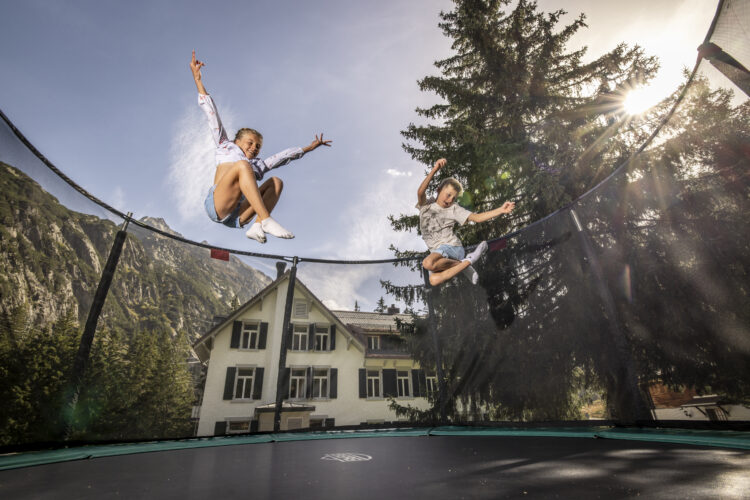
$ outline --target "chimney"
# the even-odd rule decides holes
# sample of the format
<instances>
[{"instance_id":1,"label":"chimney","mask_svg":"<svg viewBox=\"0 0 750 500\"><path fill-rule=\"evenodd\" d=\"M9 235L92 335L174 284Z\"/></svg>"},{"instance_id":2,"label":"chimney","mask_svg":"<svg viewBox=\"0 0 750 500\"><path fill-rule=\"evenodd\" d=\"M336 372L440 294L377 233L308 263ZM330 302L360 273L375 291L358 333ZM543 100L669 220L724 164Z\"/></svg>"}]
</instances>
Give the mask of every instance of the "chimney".
<instances>
[{"instance_id":1,"label":"chimney","mask_svg":"<svg viewBox=\"0 0 750 500\"><path fill-rule=\"evenodd\" d=\"M391 314L396 314L400 313L400 308L396 307L395 304L393 304L387 309L387 313L393 315Z\"/></svg>"},{"instance_id":2,"label":"chimney","mask_svg":"<svg viewBox=\"0 0 750 500\"><path fill-rule=\"evenodd\" d=\"M284 262L277 262L276 265L277 271L277 275L276 279L279 279L284 273L286 267L286 263Z\"/></svg>"}]
</instances>

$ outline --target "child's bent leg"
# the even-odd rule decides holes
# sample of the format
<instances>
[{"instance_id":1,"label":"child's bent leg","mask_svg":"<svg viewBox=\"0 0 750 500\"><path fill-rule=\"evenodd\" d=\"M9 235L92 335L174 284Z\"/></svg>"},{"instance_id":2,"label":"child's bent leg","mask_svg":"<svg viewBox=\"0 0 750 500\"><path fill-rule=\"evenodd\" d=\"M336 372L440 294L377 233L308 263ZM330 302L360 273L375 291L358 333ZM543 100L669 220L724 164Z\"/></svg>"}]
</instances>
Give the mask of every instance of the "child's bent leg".
<instances>
[{"instance_id":1,"label":"child's bent leg","mask_svg":"<svg viewBox=\"0 0 750 500\"><path fill-rule=\"evenodd\" d=\"M432 273L429 275L429 281L432 286L437 286L449 280L467 268L471 264L468 260L460 261L449 259L438 253L432 253L423 260L423 267Z\"/></svg>"},{"instance_id":2,"label":"child's bent leg","mask_svg":"<svg viewBox=\"0 0 750 500\"><path fill-rule=\"evenodd\" d=\"M224 210L233 210L238 199L237 186L257 216L257 223L261 224L263 233L268 233L276 237L288 239L293 238L293 234L284 228L272 218L257 183L252 167L249 162L243 160L234 163L218 181L214 192L216 209L219 214L220 204ZM263 242L260 232L257 227L252 236L248 236ZM279 197L275 197L274 206ZM271 182L276 186L276 181Z\"/></svg>"},{"instance_id":3,"label":"child's bent leg","mask_svg":"<svg viewBox=\"0 0 750 500\"><path fill-rule=\"evenodd\" d=\"M271 177L260 185L259 189L266 208L270 214L278 202L283 188L283 183L280 178ZM255 210L249 202L245 201L240 208L240 225L243 226L250 220L257 215Z\"/></svg>"},{"instance_id":4,"label":"child's bent leg","mask_svg":"<svg viewBox=\"0 0 750 500\"><path fill-rule=\"evenodd\" d=\"M223 217L235 210L241 194L245 196L249 203L255 210L255 212L261 220L270 216L263 202L251 165L246 161L239 161L231 164L217 181L214 193L215 208L219 217Z\"/></svg>"}]
</instances>

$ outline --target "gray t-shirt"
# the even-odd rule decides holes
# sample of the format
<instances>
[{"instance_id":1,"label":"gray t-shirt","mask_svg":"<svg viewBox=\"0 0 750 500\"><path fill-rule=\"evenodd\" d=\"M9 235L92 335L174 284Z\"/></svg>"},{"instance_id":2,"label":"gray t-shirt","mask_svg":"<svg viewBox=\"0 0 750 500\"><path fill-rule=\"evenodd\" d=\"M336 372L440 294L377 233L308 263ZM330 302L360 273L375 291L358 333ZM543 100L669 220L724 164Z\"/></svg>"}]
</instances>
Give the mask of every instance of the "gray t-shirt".
<instances>
[{"instance_id":1,"label":"gray t-shirt","mask_svg":"<svg viewBox=\"0 0 750 500\"><path fill-rule=\"evenodd\" d=\"M436 250L441 245L462 246L460 239L456 236L453 229L456 222L460 225L464 224L469 216L472 212L454 203L449 208L443 208L436 203L435 198L431 198L423 205L417 205L419 212L420 230L423 238L430 251Z\"/></svg>"}]
</instances>

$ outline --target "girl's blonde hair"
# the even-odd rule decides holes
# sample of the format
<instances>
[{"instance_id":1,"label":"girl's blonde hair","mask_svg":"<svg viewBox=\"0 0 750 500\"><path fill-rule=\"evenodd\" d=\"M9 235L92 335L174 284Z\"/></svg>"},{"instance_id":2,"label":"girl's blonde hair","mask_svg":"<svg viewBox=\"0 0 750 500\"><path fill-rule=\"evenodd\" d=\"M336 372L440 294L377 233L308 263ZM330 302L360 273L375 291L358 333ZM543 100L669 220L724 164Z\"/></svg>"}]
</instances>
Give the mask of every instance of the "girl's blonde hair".
<instances>
[{"instance_id":1,"label":"girl's blonde hair","mask_svg":"<svg viewBox=\"0 0 750 500\"><path fill-rule=\"evenodd\" d=\"M261 133L254 129L250 128L242 128L237 131L234 141L236 141L240 139L244 136L248 134L250 134L255 135L258 139L263 140L263 137Z\"/></svg>"},{"instance_id":2,"label":"girl's blonde hair","mask_svg":"<svg viewBox=\"0 0 750 500\"><path fill-rule=\"evenodd\" d=\"M460 196L463 190L463 188L461 184L458 180L453 177L450 177L443 180L439 185L437 191L438 195L446 185L452 186L456 191L458 196Z\"/></svg>"}]
</instances>

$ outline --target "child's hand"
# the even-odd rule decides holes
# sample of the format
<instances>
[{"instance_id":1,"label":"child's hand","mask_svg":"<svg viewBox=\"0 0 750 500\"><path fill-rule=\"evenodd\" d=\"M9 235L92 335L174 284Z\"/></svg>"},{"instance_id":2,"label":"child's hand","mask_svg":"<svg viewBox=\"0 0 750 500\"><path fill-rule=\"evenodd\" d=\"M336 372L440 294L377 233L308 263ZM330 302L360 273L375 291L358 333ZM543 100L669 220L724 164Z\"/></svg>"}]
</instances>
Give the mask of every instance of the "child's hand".
<instances>
[{"instance_id":1,"label":"child's hand","mask_svg":"<svg viewBox=\"0 0 750 500\"><path fill-rule=\"evenodd\" d=\"M444 158L440 158L442 159L437 160L433 168L433 171L436 172L440 170L442 168L447 164L447 160Z\"/></svg>"},{"instance_id":2,"label":"child's hand","mask_svg":"<svg viewBox=\"0 0 750 500\"><path fill-rule=\"evenodd\" d=\"M500 213L505 214L512 212L515 206L515 202L511 202L507 201L501 206L500 211Z\"/></svg>"},{"instance_id":3,"label":"child's hand","mask_svg":"<svg viewBox=\"0 0 750 500\"><path fill-rule=\"evenodd\" d=\"M302 149L306 152L312 151L313 150L320 146L325 146L330 147L332 140L323 140L323 133L321 133L319 138L317 134L315 136L315 140L308 146Z\"/></svg>"},{"instance_id":4,"label":"child's hand","mask_svg":"<svg viewBox=\"0 0 750 500\"><path fill-rule=\"evenodd\" d=\"M196 59L195 50L193 50L192 55L192 59L190 63L190 67L194 77L195 81L201 81L201 75L200 68L206 65L202 62Z\"/></svg>"}]
</instances>

